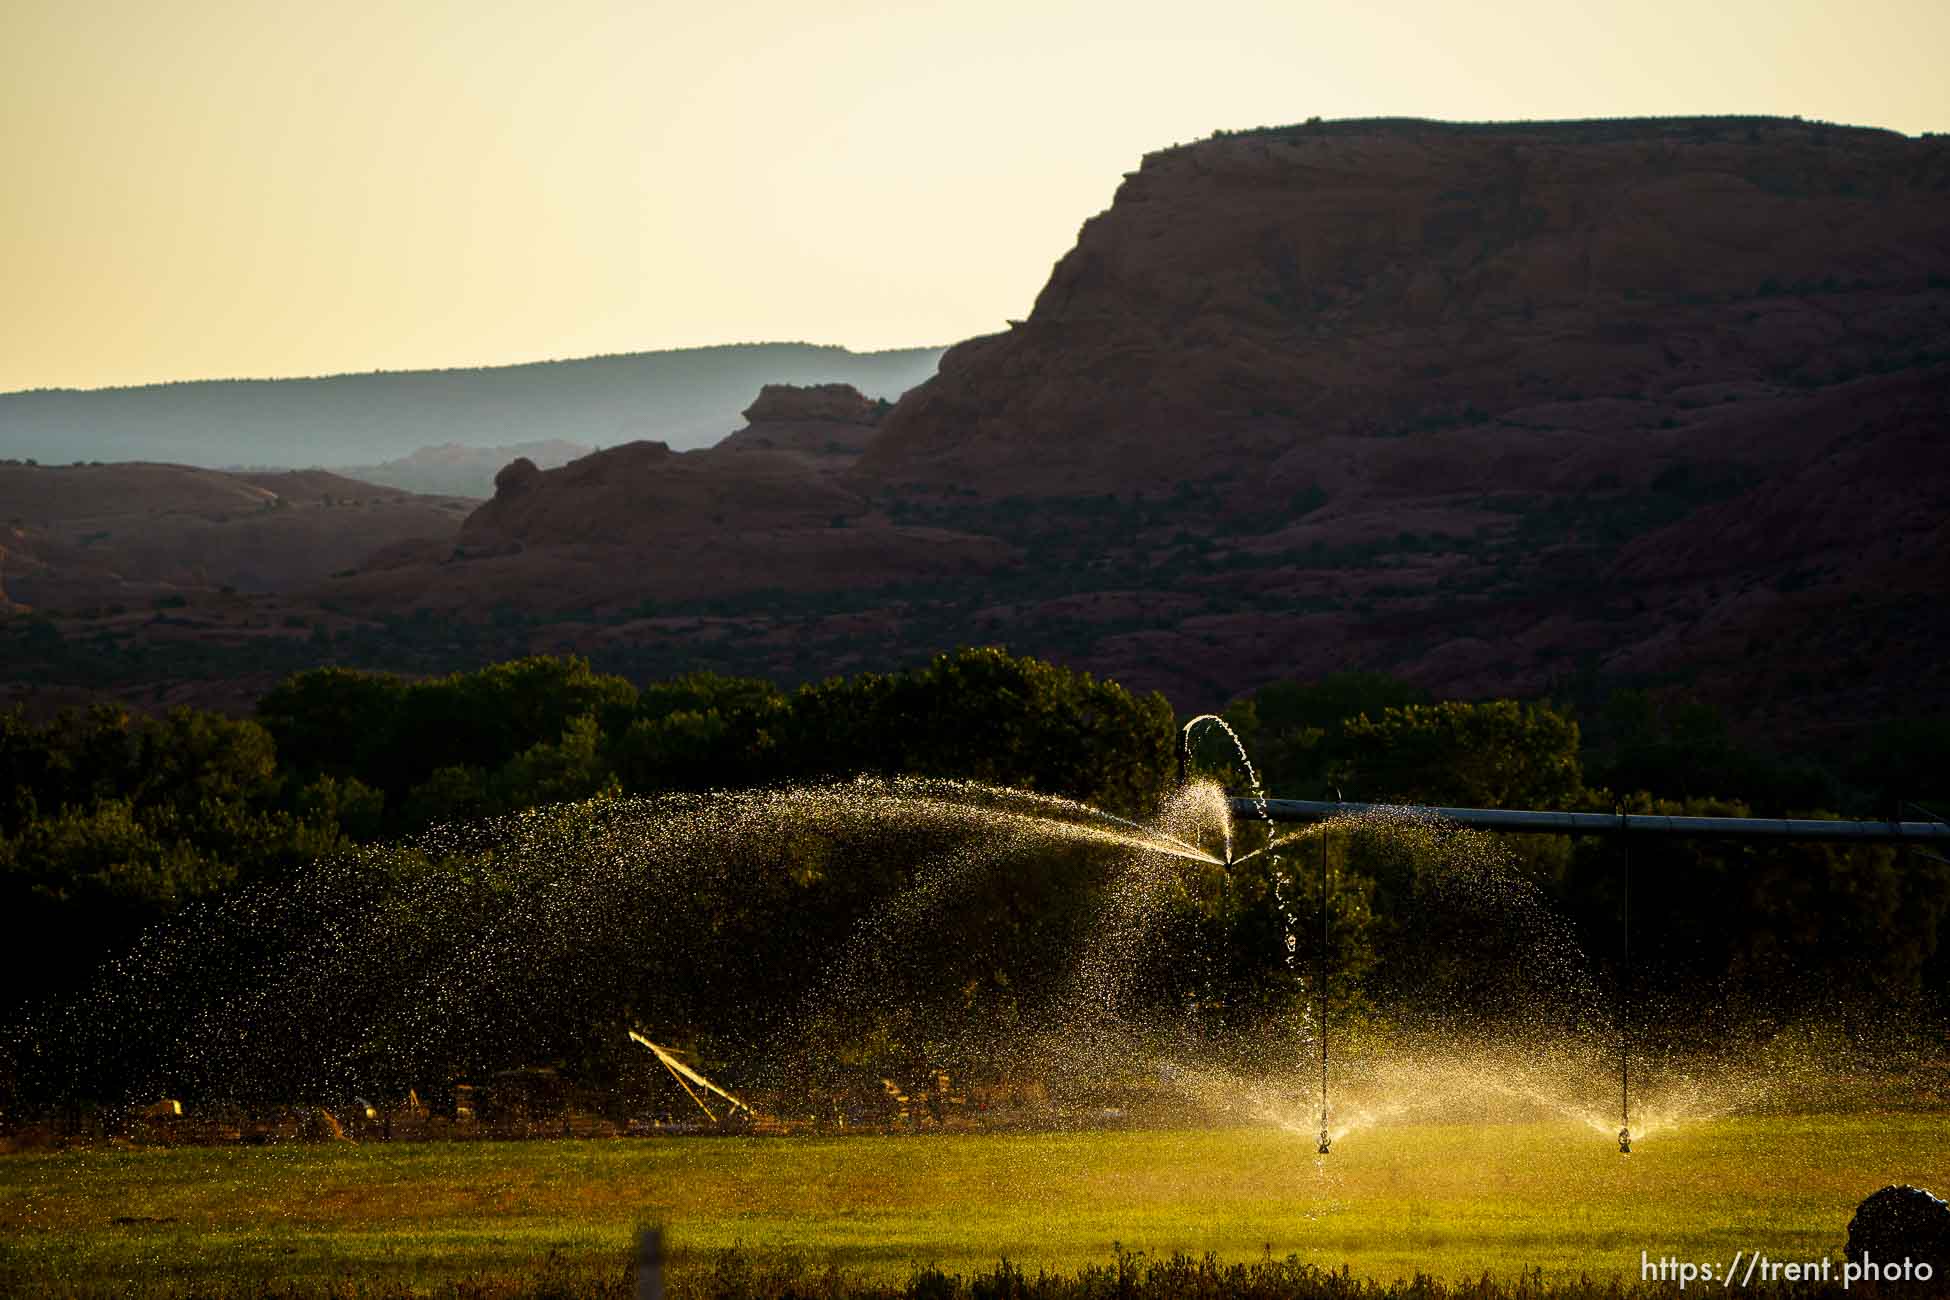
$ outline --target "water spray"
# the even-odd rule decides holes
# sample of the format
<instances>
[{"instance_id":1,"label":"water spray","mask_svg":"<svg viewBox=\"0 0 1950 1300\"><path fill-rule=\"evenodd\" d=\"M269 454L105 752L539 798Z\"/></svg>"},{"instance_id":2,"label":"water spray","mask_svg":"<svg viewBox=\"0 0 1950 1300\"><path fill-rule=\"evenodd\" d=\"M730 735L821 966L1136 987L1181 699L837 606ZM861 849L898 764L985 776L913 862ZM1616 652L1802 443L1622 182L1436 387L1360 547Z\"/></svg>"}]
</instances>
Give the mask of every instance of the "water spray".
<instances>
[{"instance_id":1,"label":"water spray","mask_svg":"<svg viewBox=\"0 0 1950 1300\"><path fill-rule=\"evenodd\" d=\"M1318 1002L1318 1031L1320 1043L1321 1084L1320 1131L1317 1152L1321 1155L1329 1155L1331 1146L1328 1122L1328 1084L1327 971L1329 932L1328 899L1328 837L1323 828L1320 838L1320 889L1321 943L1319 951L1317 978Z\"/></svg>"},{"instance_id":2,"label":"water spray","mask_svg":"<svg viewBox=\"0 0 1950 1300\"><path fill-rule=\"evenodd\" d=\"M1253 814L1267 824L1270 842L1273 820L1268 811L1268 799L1242 740L1221 715L1203 714L1190 719L1182 728L1178 759L1178 776L1181 787L1189 781L1193 756L1193 737L1196 729L1207 723L1215 723L1230 740L1243 767L1251 793L1250 801ZM1225 828L1225 865L1233 863L1231 826Z\"/></svg>"},{"instance_id":3,"label":"water spray","mask_svg":"<svg viewBox=\"0 0 1950 1300\"><path fill-rule=\"evenodd\" d=\"M1629 1038L1628 1025L1630 978L1630 839L1626 831L1626 819L1621 805L1617 810L1620 823L1620 844L1622 853L1621 960L1618 1021L1620 1049L1621 1126L1618 1136L1620 1155L1631 1155L1631 1139L1629 1115Z\"/></svg>"},{"instance_id":4,"label":"water spray","mask_svg":"<svg viewBox=\"0 0 1950 1300\"><path fill-rule=\"evenodd\" d=\"M1188 721L1182 729L1178 758L1178 776L1181 787L1191 778L1194 730L1207 723L1216 723L1233 743L1251 790L1250 811L1268 825L1268 844L1234 859L1229 828L1226 837L1226 866L1272 850L1280 843L1272 834L1274 820L1269 811L1269 800L1243 743L1231 726L1218 714L1202 714ZM1320 836L1320 893L1321 939L1317 967L1317 1023L1320 1046L1320 1125L1317 1153L1324 1156L1332 1151L1328 1112L1327 961L1329 937L1328 894L1328 842L1324 830ZM1287 960L1291 969L1294 940L1291 915L1280 904L1287 929Z\"/></svg>"}]
</instances>

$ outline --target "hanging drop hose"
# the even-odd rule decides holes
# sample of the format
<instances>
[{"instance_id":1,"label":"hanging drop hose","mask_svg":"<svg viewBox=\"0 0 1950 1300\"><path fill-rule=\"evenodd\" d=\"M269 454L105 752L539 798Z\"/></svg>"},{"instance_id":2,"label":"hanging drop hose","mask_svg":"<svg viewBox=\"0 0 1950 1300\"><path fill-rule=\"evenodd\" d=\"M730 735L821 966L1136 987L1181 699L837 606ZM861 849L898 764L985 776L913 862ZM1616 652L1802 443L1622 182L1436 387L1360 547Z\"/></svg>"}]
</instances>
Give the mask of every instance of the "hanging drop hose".
<instances>
[{"instance_id":1,"label":"hanging drop hose","mask_svg":"<svg viewBox=\"0 0 1950 1300\"><path fill-rule=\"evenodd\" d=\"M1621 918L1622 932L1618 1019L1621 1085L1621 1128L1619 1134L1619 1149L1622 1156L1631 1154L1631 1136L1629 1123L1629 1002L1631 976L1630 953L1630 893L1631 871L1630 837L1625 832L1625 818L1621 807L1619 815L1621 825L1620 841L1623 858L1623 881Z\"/></svg>"},{"instance_id":2,"label":"hanging drop hose","mask_svg":"<svg viewBox=\"0 0 1950 1300\"><path fill-rule=\"evenodd\" d=\"M1330 1152L1330 1137L1328 1121L1328 1081L1327 976L1329 929L1328 902L1328 833L1324 827L1321 833L1320 864L1320 883L1321 943L1319 953L1317 982L1318 996L1318 1030L1320 1042L1321 1086L1320 1131L1318 1153L1324 1156Z\"/></svg>"}]
</instances>

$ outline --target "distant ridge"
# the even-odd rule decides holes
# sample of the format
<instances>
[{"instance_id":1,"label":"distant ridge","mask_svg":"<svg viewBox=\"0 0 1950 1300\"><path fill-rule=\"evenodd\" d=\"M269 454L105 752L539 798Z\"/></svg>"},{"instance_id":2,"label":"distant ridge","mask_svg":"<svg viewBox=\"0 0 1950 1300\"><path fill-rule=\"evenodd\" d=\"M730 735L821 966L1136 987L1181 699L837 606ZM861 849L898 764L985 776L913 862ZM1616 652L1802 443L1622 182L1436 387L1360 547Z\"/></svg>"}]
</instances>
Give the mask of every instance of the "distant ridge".
<instances>
[{"instance_id":1,"label":"distant ridge","mask_svg":"<svg viewBox=\"0 0 1950 1300\"><path fill-rule=\"evenodd\" d=\"M1609 141L1644 138L1667 138L1692 132L1712 133L1734 128L1788 132L1818 132L1903 139L1903 133L1891 129L1775 115L1731 114L1543 119L1462 120L1393 116L1335 119L1311 119L1305 122L1216 132L1215 137L1285 136L1300 132L1341 136L1395 133L1409 135L1456 134L1519 136L1551 136L1586 141Z\"/></svg>"},{"instance_id":2,"label":"distant ridge","mask_svg":"<svg viewBox=\"0 0 1950 1300\"><path fill-rule=\"evenodd\" d=\"M740 410L765 383L849 383L871 396L893 398L932 375L941 347L857 353L839 346L761 342L471 368L375 372L286 379L199 380L91 390L39 389L0 394L0 456L64 463L76 460L149 460L201 465L348 467L390 461L439 444L494 446L551 440L598 446L651 437L680 449L708 445L741 425Z\"/></svg>"}]
</instances>

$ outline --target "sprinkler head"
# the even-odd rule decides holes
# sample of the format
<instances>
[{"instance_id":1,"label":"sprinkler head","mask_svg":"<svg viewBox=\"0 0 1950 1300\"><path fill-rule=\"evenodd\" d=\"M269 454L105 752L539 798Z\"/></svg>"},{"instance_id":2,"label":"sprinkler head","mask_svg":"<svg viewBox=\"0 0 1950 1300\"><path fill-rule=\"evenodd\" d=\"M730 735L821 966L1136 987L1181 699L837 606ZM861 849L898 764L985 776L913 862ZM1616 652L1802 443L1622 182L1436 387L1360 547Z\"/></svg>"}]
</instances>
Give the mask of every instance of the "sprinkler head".
<instances>
[{"instance_id":1,"label":"sprinkler head","mask_svg":"<svg viewBox=\"0 0 1950 1300\"><path fill-rule=\"evenodd\" d=\"M1328 1130L1323 1126L1319 1136L1319 1142L1317 1150L1319 1155L1326 1155L1330 1153L1330 1136Z\"/></svg>"},{"instance_id":2,"label":"sprinkler head","mask_svg":"<svg viewBox=\"0 0 1950 1300\"><path fill-rule=\"evenodd\" d=\"M1625 1155L1631 1154L1631 1136L1629 1128L1625 1127L1620 1129L1618 1137L1620 1154Z\"/></svg>"}]
</instances>

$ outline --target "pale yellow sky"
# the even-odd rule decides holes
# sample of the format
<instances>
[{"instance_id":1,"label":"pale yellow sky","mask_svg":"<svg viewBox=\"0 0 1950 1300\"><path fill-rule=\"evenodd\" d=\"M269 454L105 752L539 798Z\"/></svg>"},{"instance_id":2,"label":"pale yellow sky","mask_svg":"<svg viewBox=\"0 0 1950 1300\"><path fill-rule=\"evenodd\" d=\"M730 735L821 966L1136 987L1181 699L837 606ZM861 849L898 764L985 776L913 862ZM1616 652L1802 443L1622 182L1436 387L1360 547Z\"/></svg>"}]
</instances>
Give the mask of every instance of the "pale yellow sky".
<instances>
[{"instance_id":1,"label":"pale yellow sky","mask_svg":"<svg viewBox=\"0 0 1950 1300\"><path fill-rule=\"evenodd\" d=\"M515 5L487 0L0 0L0 389L496 363L725 342L794 339L870 348L953 342L1025 313L1052 265L1144 152L1212 132L1326 117L1401 115L1478 119L1746 112L1805 116L1917 132L1950 129L1950 5L1938 0L1640 0L1636 3L1214 0L1177 4L1024 0L886 6L777 0L677 4L584 0Z\"/></svg>"}]
</instances>

